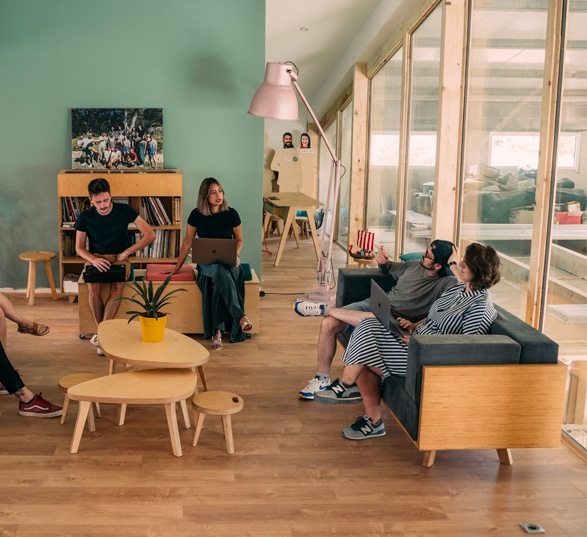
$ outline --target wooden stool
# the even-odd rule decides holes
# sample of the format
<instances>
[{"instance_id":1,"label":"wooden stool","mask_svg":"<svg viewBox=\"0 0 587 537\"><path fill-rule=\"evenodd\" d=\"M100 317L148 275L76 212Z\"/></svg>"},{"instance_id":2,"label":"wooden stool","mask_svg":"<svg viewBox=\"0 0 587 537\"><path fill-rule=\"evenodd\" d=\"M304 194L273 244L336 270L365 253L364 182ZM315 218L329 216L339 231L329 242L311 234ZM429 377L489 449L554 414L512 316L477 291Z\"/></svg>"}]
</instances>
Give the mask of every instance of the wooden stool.
<instances>
[{"instance_id":1,"label":"wooden stool","mask_svg":"<svg viewBox=\"0 0 587 537\"><path fill-rule=\"evenodd\" d=\"M28 251L19 254L20 259L29 262L29 266L27 290L26 296L28 300L29 305L34 305L35 296L36 274L36 266L37 262L44 262L45 268L51 289L53 298L53 300L57 300L57 296L56 289L50 264L50 261L56 257L55 253L47 251Z\"/></svg>"},{"instance_id":2,"label":"wooden stool","mask_svg":"<svg viewBox=\"0 0 587 537\"><path fill-rule=\"evenodd\" d=\"M295 224L298 225L299 229L300 236L304 235L306 239L309 239L310 237L309 225L307 216L296 216L295 220Z\"/></svg>"},{"instance_id":3,"label":"wooden stool","mask_svg":"<svg viewBox=\"0 0 587 537\"><path fill-rule=\"evenodd\" d=\"M79 401L79 408L70 448L70 453L77 453L83 432L86 420L90 411L92 402L119 404L125 406L129 404L145 405L164 404L173 453L177 457L181 457L182 453L177 420L175 403L184 401L193 395L197 379L197 374L189 369L150 369L146 370L130 371L104 376L83 382L68 389L68 395L70 399ZM90 431L94 433L95 429L90 422ZM186 423L186 428L190 428L191 424Z\"/></svg>"},{"instance_id":4,"label":"wooden stool","mask_svg":"<svg viewBox=\"0 0 587 537\"><path fill-rule=\"evenodd\" d=\"M63 377L59 380L58 384L61 390L65 392L65 397L63 405L63 410L61 418L61 424L65 423L66 416L70 400L66 391L71 387L91 379L98 378L103 375L92 373L75 373ZM95 402L96 416L101 417L100 407L98 402Z\"/></svg>"},{"instance_id":5,"label":"wooden stool","mask_svg":"<svg viewBox=\"0 0 587 537\"><path fill-rule=\"evenodd\" d=\"M227 451L230 454L234 453L234 446L232 432L231 415L236 413L242 410L244 403L243 399L236 394L230 392L218 391L208 391L195 395L192 399L192 406L196 423L196 428L193 441L193 447L197 444L204 420L206 414L221 416Z\"/></svg>"}]
</instances>

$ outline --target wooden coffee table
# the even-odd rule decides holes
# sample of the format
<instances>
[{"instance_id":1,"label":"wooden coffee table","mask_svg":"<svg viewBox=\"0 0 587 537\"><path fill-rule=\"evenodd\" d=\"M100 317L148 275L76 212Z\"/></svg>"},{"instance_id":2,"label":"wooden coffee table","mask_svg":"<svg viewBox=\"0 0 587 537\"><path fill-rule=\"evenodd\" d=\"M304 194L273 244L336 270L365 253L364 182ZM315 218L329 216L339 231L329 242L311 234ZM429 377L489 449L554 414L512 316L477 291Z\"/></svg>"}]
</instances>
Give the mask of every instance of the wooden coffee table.
<instances>
[{"instance_id":1,"label":"wooden coffee table","mask_svg":"<svg viewBox=\"0 0 587 537\"><path fill-rule=\"evenodd\" d=\"M136 321L128 322L123 319L113 319L101 323L98 327L98 338L101 349L110 360L109 374L115 373L117 363L151 369L161 368L186 369L193 369L197 368L204 390L209 391L203 367L209 361L210 355L207 349L191 338L173 330L166 329L163 341L159 342L145 342L142 338L140 322ZM186 427L190 427L186 402L181 400L181 407ZM122 404L119 411L118 424L123 425L126 412L126 404ZM193 392L197 393L197 387L195 383Z\"/></svg>"},{"instance_id":2,"label":"wooden coffee table","mask_svg":"<svg viewBox=\"0 0 587 537\"><path fill-rule=\"evenodd\" d=\"M115 373L116 363L120 363L147 368L198 368L205 390L207 390L202 366L209 361L209 351L199 343L187 336L173 330L166 329L163 342L146 342L142 340L140 323L136 321L128 322L122 319L113 319L101 323L98 328L98 338L100 346L110 361L110 374Z\"/></svg>"}]
</instances>

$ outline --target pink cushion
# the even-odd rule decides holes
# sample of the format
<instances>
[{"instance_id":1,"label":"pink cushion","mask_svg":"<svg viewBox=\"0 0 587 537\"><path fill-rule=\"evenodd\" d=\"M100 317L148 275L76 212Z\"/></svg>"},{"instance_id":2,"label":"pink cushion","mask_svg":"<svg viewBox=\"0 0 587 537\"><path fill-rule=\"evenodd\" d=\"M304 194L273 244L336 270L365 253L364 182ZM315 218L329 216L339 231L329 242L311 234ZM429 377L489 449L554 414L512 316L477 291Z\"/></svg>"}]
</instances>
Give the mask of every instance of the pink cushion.
<instances>
[{"instance_id":1,"label":"pink cushion","mask_svg":"<svg viewBox=\"0 0 587 537\"><path fill-rule=\"evenodd\" d=\"M162 274L173 269L175 265L169 263L165 264L148 264L146 267L146 281L163 281L167 278L168 274ZM179 273L172 275L172 281L191 281L195 280L193 268L189 265L183 265Z\"/></svg>"}]
</instances>

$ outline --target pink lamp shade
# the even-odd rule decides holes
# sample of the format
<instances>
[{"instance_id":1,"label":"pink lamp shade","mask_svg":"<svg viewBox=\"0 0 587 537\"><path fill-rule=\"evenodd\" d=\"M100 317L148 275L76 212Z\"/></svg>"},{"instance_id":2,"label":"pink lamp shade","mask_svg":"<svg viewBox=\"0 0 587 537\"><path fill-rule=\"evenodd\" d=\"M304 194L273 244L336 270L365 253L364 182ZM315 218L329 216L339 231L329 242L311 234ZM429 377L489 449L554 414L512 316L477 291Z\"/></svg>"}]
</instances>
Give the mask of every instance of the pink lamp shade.
<instances>
[{"instance_id":1,"label":"pink lamp shade","mask_svg":"<svg viewBox=\"0 0 587 537\"><path fill-rule=\"evenodd\" d=\"M248 113L252 115L268 119L287 120L294 120L298 119L298 103L296 95L292 86L291 66L286 64L267 62L266 67L265 78L263 82L256 91L251 101Z\"/></svg>"}]
</instances>

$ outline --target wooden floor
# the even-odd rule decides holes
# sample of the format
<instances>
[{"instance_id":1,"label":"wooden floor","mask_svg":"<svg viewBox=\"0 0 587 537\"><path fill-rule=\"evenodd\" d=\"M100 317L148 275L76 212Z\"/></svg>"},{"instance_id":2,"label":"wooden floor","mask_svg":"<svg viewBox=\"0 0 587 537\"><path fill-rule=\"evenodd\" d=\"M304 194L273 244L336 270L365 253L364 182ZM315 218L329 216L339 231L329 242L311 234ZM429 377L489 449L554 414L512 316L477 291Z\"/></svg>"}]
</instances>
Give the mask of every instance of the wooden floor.
<instances>
[{"instance_id":1,"label":"wooden floor","mask_svg":"<svg viewBox=\"0 0 587 537\"><path fill-rule=\"evenodd\" d=\"M230 345L215 353L206 369L210 389L231 390L244 397L244 410L233 417L235 455L226 454L220 418L208 416L197 447L191 447L193 430L180 429L184 457L173 457L162 406L129 407L124 427L115 426L116 407L104 405L94 433L84 432L78 454L70 455L69 448L77 406L73 402L66 422L18 417L16 400L10 396L0 397L0 536L53 537L81 536L168 537L220 536L307 537L311 535L497 537L522 536L521 521L543 525L548 537L585 537L587 533L587 465L565 445L555 449L513 450L514 466L500 466L495 451L439 452L432 468L421 467L422 456L385 412L387 436L363 442L343 440L339 432L362 412L362 405L329 407L297 399L297 392L314 373L319 318L298 318L291 310L296 296L315 288L315 261L310 241L304 240L299 251L290 240L278 268L266 251L263 255L261 314L261 333L242 343ZM14 304L30 317L51 324L51 333L43 339L17 333L15 325L10 326L9 353L29 387L53 401L63 401L56 381L62 376L74 372L107 372L107 363L89 342L78 340L77 304L41 296L31 308L20 294ZM266 246L275 255L278 240L274 234ZM342 369L337 358L333 375Z\"/></svg>"}]
</instances>

